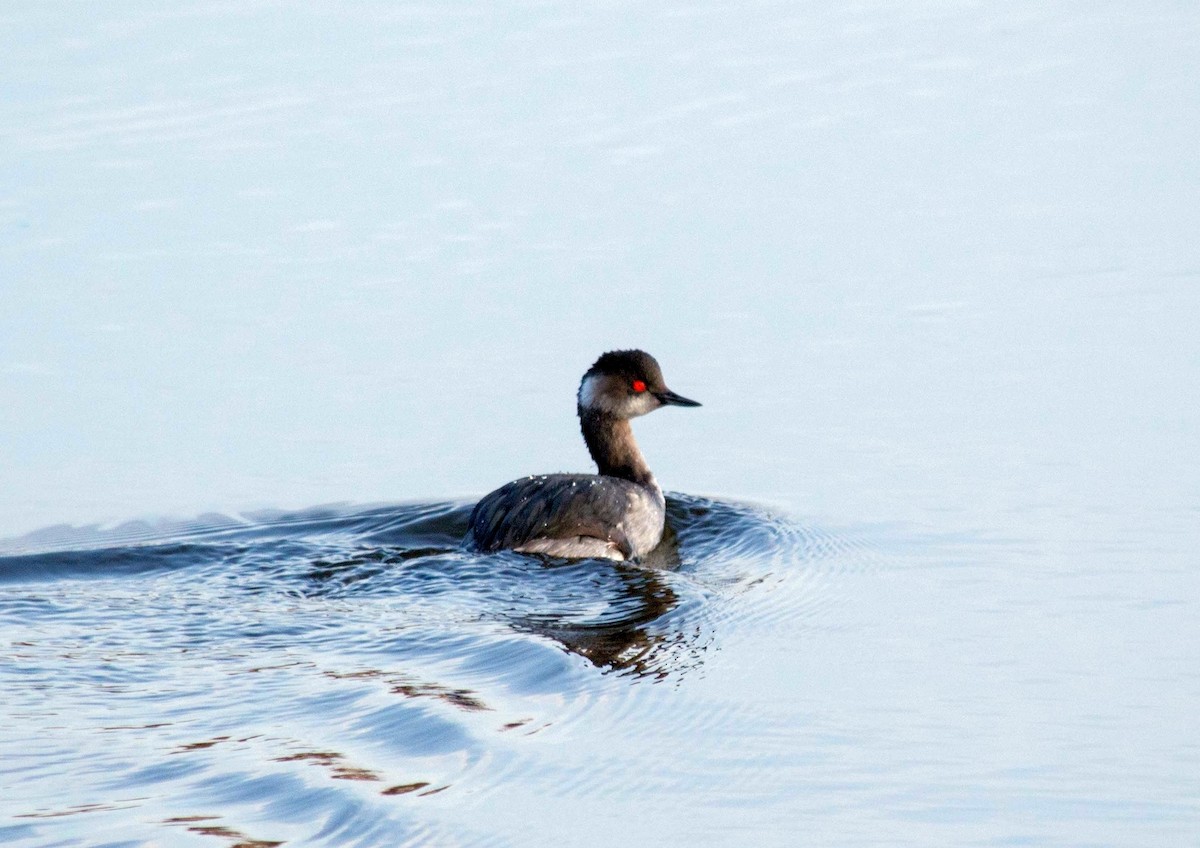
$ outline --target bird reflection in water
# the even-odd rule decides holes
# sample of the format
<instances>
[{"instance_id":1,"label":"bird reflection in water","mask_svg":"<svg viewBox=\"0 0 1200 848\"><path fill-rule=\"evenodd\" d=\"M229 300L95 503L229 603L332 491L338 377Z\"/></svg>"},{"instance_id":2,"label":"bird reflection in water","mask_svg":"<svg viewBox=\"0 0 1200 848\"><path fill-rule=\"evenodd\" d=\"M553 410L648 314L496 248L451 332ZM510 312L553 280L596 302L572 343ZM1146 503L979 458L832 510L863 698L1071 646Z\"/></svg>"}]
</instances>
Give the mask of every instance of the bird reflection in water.
<instances>
[{"instance_id":1,"label":"bird reflection in water","mask_svg":"<svg viewBox=\"0 0 1200 848\"><path fill-rule=\"evenodd\" d=\"M597 619L589 620L551 612L524 616L511 622L516 629L553 639L567 650L584 658L602 671L625 672L635 676L661 679L689 665L688 656L695 662L695 652L677 650L686 642L684 632L665 626L668 616L679 604L679 597L668 581L668 574L680 565L678 538L668 522L661 542L640 565L588 560L587 568L608 572L620 582L616 598L610 598L610 609ZM549 569L570 567L559 560L545 559L544 566Z\"/></svg>"},{"instance_id":2,"label":"bird reflection in water","mask_svg":"<svg viewBox=\"0 0 1200 848\"><path fill-rule=\"evenodd\" d=\"M487 553L465 550L459 543L466 530L467 510L458 508L421 515L359 538L353 555L310 560L307 593L345 598L386 595L399 602L410 600L436 604L444 598L454 610L470 609L472 619L504 623L517 632L548 638L604 671L661 678L698 663L700 651L686 649L688 639L673 619L681 600L672 585L672 574L680 567L679 541L671 522L681 516L669 515L661 543L638 563L603 560L568 560L544 555L509 552Z\"/></svg>"}]
</instances>

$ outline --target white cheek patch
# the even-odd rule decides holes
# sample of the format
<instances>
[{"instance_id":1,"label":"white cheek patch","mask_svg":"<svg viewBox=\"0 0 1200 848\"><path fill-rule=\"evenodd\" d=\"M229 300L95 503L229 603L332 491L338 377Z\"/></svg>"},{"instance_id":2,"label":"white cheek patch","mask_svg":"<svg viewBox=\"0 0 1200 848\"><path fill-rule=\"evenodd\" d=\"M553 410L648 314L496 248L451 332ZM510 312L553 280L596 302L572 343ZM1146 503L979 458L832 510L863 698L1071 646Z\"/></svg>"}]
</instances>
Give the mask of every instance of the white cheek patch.
<instances>
[{"instance_id":1,"label":"white cheek patch","mask_svg":"<svg viewBox=\"0 0 1200 848\"><path fill-rule=\"evenodd\" d=\"M602 378L598 375L592 375L584 380L580 388L579 397L580 405L584 408L607 412L611 414L620 414L621 410L603 390Z\"/></svg>"},{"instance_id":2,"label":"white cheek patch","mask_svg":"<svg viewBox=\"0 0 1200 848\"><path fill-rule=\"evenodd\" d=\"M627 402L627 417L634 417L646 414L657 408L659 404L658 400L649 392L642 392L631 397Z\"/></svg>"},{"instance_id":3,"label":"white cheek patch","mask_svg":"<svg viewBox=\"0 0 1200 848\"><path fill-rule=\"evenodd\" d=\"M585 408L595 408L597 401L598 378L595 376L591 376L584 379L579 391L579 405Z\"/></svg>"}]
</instances>

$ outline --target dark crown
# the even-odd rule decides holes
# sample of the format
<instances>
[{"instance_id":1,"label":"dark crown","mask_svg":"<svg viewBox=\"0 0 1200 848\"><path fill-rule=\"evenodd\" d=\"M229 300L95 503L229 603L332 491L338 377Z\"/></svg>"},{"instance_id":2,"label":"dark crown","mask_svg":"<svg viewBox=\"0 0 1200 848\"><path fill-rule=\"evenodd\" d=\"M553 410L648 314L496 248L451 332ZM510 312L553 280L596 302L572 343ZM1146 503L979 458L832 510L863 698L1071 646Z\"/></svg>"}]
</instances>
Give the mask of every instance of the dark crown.
<instances>
[{"instance_id":1,"label":"dark crown","mask_svg":"<svg viewBox=\"0 0 1200 848\"><path fill-rule=\"evenodd\" d=\"M621 376L631 380L638 379L645 381L652 389L658 389L665 386L660 366L653 356L641 350L632 349L607 352L600 356L587 372L585 377L599 374Z\"/></svg>"}]
</instances>

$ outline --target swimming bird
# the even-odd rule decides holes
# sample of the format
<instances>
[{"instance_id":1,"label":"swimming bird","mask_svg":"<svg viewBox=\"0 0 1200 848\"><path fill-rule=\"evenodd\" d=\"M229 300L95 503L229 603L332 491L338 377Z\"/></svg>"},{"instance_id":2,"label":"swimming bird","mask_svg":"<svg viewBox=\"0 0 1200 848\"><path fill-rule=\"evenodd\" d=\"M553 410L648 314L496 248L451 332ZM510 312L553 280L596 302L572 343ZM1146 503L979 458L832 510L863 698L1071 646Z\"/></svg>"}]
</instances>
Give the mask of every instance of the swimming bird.
<instances>
[{"instance_id":1,"label":"swimming bird","mask_svg":"<svg viewBox=\"0 0 1200 848\"><path fill-rule=\"evenodd\" d=\"M668 405L695 407L701 405L667 389L658 361L641 349L605 352L583 376L577 395L577 410L584 440L599 474L555 474L532 476L510 482L482 498L471 513L469 539L482 552L505 549L568 558L601 558L615 560L638 560L661 541L665 520L665 499L634 438L629 420Z\"/></svg>"}]
</instances>

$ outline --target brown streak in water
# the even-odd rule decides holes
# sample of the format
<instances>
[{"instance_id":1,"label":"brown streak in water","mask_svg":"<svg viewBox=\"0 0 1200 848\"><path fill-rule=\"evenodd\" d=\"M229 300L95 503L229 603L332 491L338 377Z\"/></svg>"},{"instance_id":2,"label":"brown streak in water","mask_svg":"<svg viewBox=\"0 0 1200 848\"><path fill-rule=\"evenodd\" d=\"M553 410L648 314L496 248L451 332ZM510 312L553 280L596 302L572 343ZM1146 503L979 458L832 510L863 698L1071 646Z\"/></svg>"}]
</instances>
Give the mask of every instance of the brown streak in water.
<instances>
[{"instance_id":1,"label":"brown streak in water","mask_svg":"<svg viewBox=\"0 0 1200 848\"><path fill-rule=\"evenodd\" d=\"M28 813L15 815L14 818L48 819L67 816L84 813L107 810L112 808L102 805L82 805L82 806L65 810Z\"/></svg>"},{"instance_id":2,"label":"brown streak in water","mask_svg":"<svg viewBox=\"0 0 1200 848\"><path fill-rule=\"evenodd\" d=\"M459 689L452 689L435 684L418 684L404 682L393 684L390 691L411 698L430 697L441 700L468 711L481 711L489 708L469 690Z\"/></svg>"},{"instance_id":3,"label":"brown streak in water","mask_svg":"<svg viewBox=\"0 0 1200 848\"><path fill-rule=\"evenodd\" d=\"M227 827L219 825L204 825L202 826L195 826L187 828L188 831L198 833L202 835L225 837L235 839L242 839L244 835L237 831Z\"/></svg>"},{"instance_id":4,"label":"brown streak in water","mask_svg":"<svg viewBox=\"0 0 1200 848\"><path fill-rule=\"evenodd\" d=\"M286 843L276 840L263 840L248 838L241 832L232 828L221 825L196 825L187 827L188 831L202 835L237 840L230 848L275 848ZM184 816L167 819L164 823L169 824L184 824L192 822L215 820L217 816Z\"/></svg>"},{"instance_id":5,"label":"brown streak in water","mask_svg":"<svg viewBox=\"0 0 1200 848\"><path fill-rule=\"evenodd\" d=\"M343 759L343 755L335 752L303 752L280 757L274 758L274 762L311 761L321 765L330 765L337 760Z\"/></svg>"},{"instance_id":6,"label":"brown streak in water","mask_svg":"<svg viewBox=\"0 0 1200 848\"><path fill-rule=\"evenodd\" d=\"M232 829L221 827L211 828L188 828L188 830L205 835L219 836L239 840L230 847L232 848L275 848L285 843L281 841L248 839L242 834Z\"/></svg>"},{"instance_id":7,"label":"brown streak in water","mask_svg":"<svg viewBox=\"0 0 1200 848\"><path fill-rule=\"evenodd\" d=\"M399 795L411 793L429 786L429 782L415 782L413 783L393 786L383 790L380 794L384 795Z\"/></svg>"},{"instance_id":8,"label":"brown streak in water","mask_svg":"<svg viewBox=\"0 0 1200 848\"><path fill-rule=\"evenodd\" d=\"M379 781L380 779L376 773L367 769L352 767L338 767L333 769L332 778L344 780Z\"/></svg>"},{"instance_id":9,"label":"brown streak in water","mask_svg":"<svg viewBox=\"0 0 1200 848\"><path fill-rule=\"evenodd\" d=\"M403 674L391 673L376 669L367 669L352 672L326 671L322 674L332 679L381 679L388 683L392 693L402 695L408 698L433 698L467 711L485 711L491 709L473 691L459 688L451 688L435 683L424 682Z\"/></svg>"},{"instance_id":10,"label":"brown streak in water","mask_svg":"<svg viewBox=\"0 0 1200 848\"><path fill-rule=\"evenodd\" d=\"M384 677L386 673L377 669L368 669L352 672L347 672L325 671L322 675L335 679L364 679Z\"/></svg>"},{"instance_id":11,"label":"brown streak in water","mask_svg":"<svg viewBox=\"0 0 1200 848\"><path fill-rule=\"evenodd\" d=\"M275 665L264 666L258 667L254 667L247 669L247 673L258 673L266 671L293 668L299 666L312 666L313 664L307 661L298 660L292 662Z\"/></svg>"},{"instance_id":12,"label":"brown streak in water","mask_svg":"<svg viewBox=\"0 0 1200 848\"><path fill-rule=\"evenodd\" d=\"M31 813L13 815L14 818L48 819L93 812L122 810L136 808L137 804L128 802L145 800L143 797L110 804L95 803L91 804L84 804L62 810L39 811Z\"/></svg>"},{"instance_id":13,"label":"brown streak in water","mask_svg":"<svg viewBox=\"0 0 1200 848\"><path fill-rule=\"evenodd\" d=\"M170 753L174 754L210 748L221 742L228 741L230 736L219 736L205 741L186 744L178 747Z\"/></svg>"},{"instance_id":14,"label":"brown streak in water","mask_svg":"<svg viewBox=\"0 0 1200 848\"><path fill-rule=\"evenodd\" d=\"M374 770L338 763L345 758L342 754L330 751L315 751L313 752L302 752L274 758L274 762L305 762L329 768L332 779L368 781L382 780Z\"/></svg>"}]
</instances>

